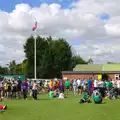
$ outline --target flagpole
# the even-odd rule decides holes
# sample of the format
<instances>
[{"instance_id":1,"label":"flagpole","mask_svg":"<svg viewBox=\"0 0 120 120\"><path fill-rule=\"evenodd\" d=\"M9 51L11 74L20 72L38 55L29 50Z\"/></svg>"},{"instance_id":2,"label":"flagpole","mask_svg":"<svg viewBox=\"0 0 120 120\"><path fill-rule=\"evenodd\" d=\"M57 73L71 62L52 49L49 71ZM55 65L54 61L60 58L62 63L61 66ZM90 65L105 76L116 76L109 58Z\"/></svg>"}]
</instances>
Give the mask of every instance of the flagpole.
<instances>
[{"instance_id":1,"label":"flagpole","mask_svg":"<svg viewBox=\"0 0 120 120\"><path fill-rule=\"evenodd\" d=\"M36 80L37 79L37 75L36 62L37 57L36 56L36 46L37 36L36 32L37 24L36 17L35 20L36 21L34 27L31 29L33 30L35 34L34 35L34 79Z\"/></svg>"},{"instance_id":2,"label":"flagpole","mask_svg":"<svg viewBox=\"0 0 120 120\"><path fill-rule=\"evenodd\" d=\"M36 32L35 32L34 45L34 78L36 81L37 76L36 75ZM35 31L36 31L36 30L35 29Z\"/></svg>"}]
</instances>

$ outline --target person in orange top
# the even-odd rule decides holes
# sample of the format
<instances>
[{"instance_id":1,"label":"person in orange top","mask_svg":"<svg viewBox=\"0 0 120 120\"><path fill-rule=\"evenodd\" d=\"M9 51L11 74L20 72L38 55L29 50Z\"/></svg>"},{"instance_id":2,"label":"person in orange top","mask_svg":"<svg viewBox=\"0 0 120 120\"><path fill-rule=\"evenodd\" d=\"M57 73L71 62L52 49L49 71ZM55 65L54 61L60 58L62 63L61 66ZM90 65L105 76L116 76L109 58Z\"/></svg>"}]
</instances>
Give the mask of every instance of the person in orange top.
<instances>
[{"instance_id":1,"label":"person in orange top","mask_svg":"<svg viewBox=\"0 0 120 120\"><path fill-rule=\"evenodd\" d=\"M53 82L52 79L49 83L49 87L51 91L53 87Z\"/></svg>"}]
</instances>

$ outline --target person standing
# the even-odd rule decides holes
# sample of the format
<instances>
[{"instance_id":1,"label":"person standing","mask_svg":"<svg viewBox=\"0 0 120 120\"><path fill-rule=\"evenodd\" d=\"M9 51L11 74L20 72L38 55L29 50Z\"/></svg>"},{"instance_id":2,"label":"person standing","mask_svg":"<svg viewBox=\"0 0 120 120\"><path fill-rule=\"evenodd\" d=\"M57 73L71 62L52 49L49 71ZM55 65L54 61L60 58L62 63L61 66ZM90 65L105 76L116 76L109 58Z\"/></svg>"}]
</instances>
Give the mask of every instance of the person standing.
<instances>
[{"instance_id":1,"label":"person standing","mask_svg":"<svg viewBox=\"0 0 120 120\"><path fill-rule=\"evenodd\" d=\"M87 80L88 90L89 95L91 95L91 91L92 83L90 78Z\"/></svg>"},{"instance_id":2,"label":"person standing","mask_svg":"<svg viewBox=\"0 0 120 120\"><path fill-rule=\"evenodd\" d=\"M82 93L81 88L82 90L81 85L81 80L80 79L76 79L78 80L76 81L78 86L78 91L81 95Z\"/></svg>"},{"instance_id":3,"label":"person standing","mask_svg":"<svg viewBox=\"0 0 120 120\"><path fill-rule=\"evenodd\" d=\"M110 90L112 89L113 85L110 79L107 83L107 85L108 97L110 97Z\"/></svg>"},{"instance_id":4,"label":"person standing","mask_svg":"<svg viewBox=\"0 0 120 120\"><path fill-rule=\"evenodd\" d=\"M65 86L67 94L67 96L70 89L70 81L67 79L65 82Z\"/></svg>"},{"instance_id":5,"label":"person standing","mask_svg":"<svg viewBox=\"0 0 120 120\"><path fill-rule=\"evenodd\" d=\"M2 100L2 82L0 80L0 103Z\"/></svg>"},{"instance_id":6,"label":"person standing","mask_svg":"<svg viewBox=\"0 0 120 120\"><path fill-rule=\"evenodd\" d=\"M94 85L94 90L97 90L98 88L98 80L95 79L93 83Z\"/></svg>"},{"instance_id":7,"label":"person standing","mask_svg":"<svg viewBox=\"0 0 120 120\"><path fill-rule=\"evenodd\" d=\"M28 84L26 79L22 84L23 96L24 100L27 100L27 96Z\"/></svg>"},{"instance_id":8,"label":"person standing","mask_svg":"<svg viewBox=\"0 0 120 120\"><path fill-rule=\"evenodd\" d=\"M6 80L5 79L4 86L4 98L6 98L7 100L8 96L8 91L7 93L8 88L8 84Z\"/></svg>"},{"instance_id":9,"label":"person standing","mask_svg":"<svg viewBox=\"0 0 120 120\"><path fill-rule=\"evenodd\" d=\"M117 83L118 95L120 95L120 80L117 80Z\"/></svg>"},{"instance_id":10,"label":"person standing","mask_svg":"<svg viewBox=\"0 0 120 120\"><path fill-rule=\"evenodd\" d=\"M74 79L73 84L74 95L77 96L78 89L76 79L75 81Z\"/></svg>"},{"instance_id":11,"label":"person standing","mask_svg":"<svg viewBox=\"0 0 120 120\"><path fill-rule=\"evenodd\" d=\"M32 90L33 94L32 92L33 98L35 100L37 100L37 93L38 85L36 80L35 79L32 86Z\"/></svg>"},{"instance_id":12,"label":"person standing","mask_svg":"<svg viewBox=\"0 0 120 120\"><path fill-rule=\"evenodd\" d=\"M18 80L17 89L18 98L21 98L21 88L22 82L19 78Z\"/></svg>"}]
</instances>

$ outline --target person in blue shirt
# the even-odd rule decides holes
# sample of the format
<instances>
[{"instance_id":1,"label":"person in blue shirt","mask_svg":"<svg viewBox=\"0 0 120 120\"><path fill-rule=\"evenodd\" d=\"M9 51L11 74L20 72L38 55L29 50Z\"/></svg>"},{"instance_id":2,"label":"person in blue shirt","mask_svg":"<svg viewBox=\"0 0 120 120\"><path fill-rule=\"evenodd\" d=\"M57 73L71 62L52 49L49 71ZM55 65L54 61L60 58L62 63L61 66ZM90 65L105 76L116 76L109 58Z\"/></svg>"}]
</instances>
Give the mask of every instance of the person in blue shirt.
<instances>
[{"instance_id":1,"label":"person in blue shirt","mask_svg":"<svg viewBox=\"0 0 120 120\"><path fill-rule=\"evenodd\" d=\"M28 84L26 79L22 84L23 96L26 101L27 97Z\"/></svg>"},{"instance_id":2,"label":"person in blue shirt","mask_svg":"<svg viewBox=\"0 0 120 120\"><path fill-rule=\"evenodd\" d=\"M91 92L92 82L90 78L87 80L88 90L89 95L91 95Z\"/></svg>"}]
</instances>

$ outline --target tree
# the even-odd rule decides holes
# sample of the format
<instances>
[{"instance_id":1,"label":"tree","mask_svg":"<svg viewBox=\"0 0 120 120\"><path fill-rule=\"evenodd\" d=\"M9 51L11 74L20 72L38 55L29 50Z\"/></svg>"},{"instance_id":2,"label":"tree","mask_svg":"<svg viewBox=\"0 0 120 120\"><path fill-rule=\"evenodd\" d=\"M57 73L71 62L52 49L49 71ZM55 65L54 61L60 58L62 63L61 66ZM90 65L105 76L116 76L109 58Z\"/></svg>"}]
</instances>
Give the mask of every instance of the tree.
<instances>
[{"instance_id":1,"label":"tree","mask_svg":"<svg viewBox=\"0 0 120 120\"><path fill-rule=\"evenodd\" d=\"M107 62L107 64L120 64L120 63L112 62Z\"/></svg>"},{"instance_id":2,"label":"tree","mask_svg":"<svg viewBox=\"0 0 120 120\"><path fill-rule=\"evenodd\" d=\"M52 37L44 38L37 36L36 40L37 44L37 48L36 52L37 58L37 77L41 78L45 78L60 77L62 71L72 70L73 66L73 57L71 47L68 43L68 42L63 39L53 40ZM28 38L24 46L24 51L28 62L27 65L27 73L28 77L34 78L34 38L32 36Z\"/></svg>"},{"instance_id":3,"label":"tree","mask_svg":"<svg viewBox=\"0 0 120 120\"><path fill-rule=\"evenodd\" d=\"M84 59L77 55L78 56L73 56L73 69L76 65L81 64L87 64L87 63Z\"/></svg>"},{"instance_id":4,"label":"tree","mask_svg":"<svg viewBox=\"0 0 120 120\"><path fill-rule=\"evenodd\" d=\"M89 64L93 64L94 63L92 59L90 58L87 63Z\"/></svg>"},{"instance_id":5,"label":"tree","mask_svg":"<svg viewBox=\"0 0 120 120\"><path fill-rule=\"evenodd\" d=\"M16 74L16 64L15 60L14 60L10 62L9 65L10 74Z\"/></svg>"},{"instance_id":6,"label":"tree","mask_svg":"<svg viewBox=\"0 0 120 120\"><path fill-rule=\"evenodd\" d=\"M0 74L7 74L8 72L8 68L6 67L4 67L0 66Z\"/></svg>"}]
</instances>

